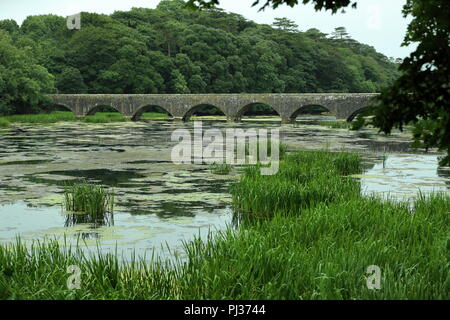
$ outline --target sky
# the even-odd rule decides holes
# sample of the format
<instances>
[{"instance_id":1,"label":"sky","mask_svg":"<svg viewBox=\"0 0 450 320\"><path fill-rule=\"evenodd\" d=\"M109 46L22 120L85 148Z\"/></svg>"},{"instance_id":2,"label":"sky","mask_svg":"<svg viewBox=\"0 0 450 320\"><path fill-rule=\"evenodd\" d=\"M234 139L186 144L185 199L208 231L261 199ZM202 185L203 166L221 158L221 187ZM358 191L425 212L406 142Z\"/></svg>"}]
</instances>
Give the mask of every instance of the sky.
<instances>
[{"instance_id":1,"label":"sky","mask_svg":"<svg viewBox=\"0 0 450 320\"><path fill-rule=\"evenodd\" d=\"M337 27L344 26L353 39L372 46L378 51L389 57L405 58L416 46L401 47L406 30L410 19L404 19L401 11L406 0L358 0L358 9L347 8L345 13L337 13L333 15L328 11L316 12L312 5L299 5L293 8L283 6L276 9L266 9L262 12L258 11L259 7L252 7L253 0L221 0L220 7L229 12L237 13L258 23L272 24L275 17L286 17L296 22L299 26L299 30L305 31L311 28L316 28L325 33L330 33ZM69 16L83 11L109 14L115 11L124 11L136 7L155 8L160 0L15 0L0 0L0 19L15 19L20 25L27 16L52 13L62 16Z\"/></svg>"}]
</instances>

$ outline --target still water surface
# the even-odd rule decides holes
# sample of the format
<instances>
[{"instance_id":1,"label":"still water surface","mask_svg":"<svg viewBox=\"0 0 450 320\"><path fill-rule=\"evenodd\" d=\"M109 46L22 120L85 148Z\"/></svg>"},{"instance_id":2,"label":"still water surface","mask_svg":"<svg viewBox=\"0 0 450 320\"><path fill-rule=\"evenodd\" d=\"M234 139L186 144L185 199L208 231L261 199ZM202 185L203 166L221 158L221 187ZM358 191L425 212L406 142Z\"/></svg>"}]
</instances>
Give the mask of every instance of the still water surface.
<instances>
[{"instance_id":1,"label":"still water surface","mask_svg":"<svg viewBox=\"0 0 450 320\"><path fill-rule=\"evenodd\" d=\"M231 198L227 189L238 177L239 171L236 167L230 176L213 175L206 165L174 165L170 159L171 148L177 143L171 141L171 134L174 130L184 128L193 131L193 123L179 123L159 121L148 122L111 124L62 123L50 125L20 126L25 132L2 130L0 136L0 243L9 243L19 236L26 241L34 239L55 238L70 243L83 242L85 250L118 251L119 255L129 259L133 252L139 255L183 256L182 243L196 236L205 237L210 232L216 232L232 225ZM281 138L290 150L311 149L322 149L358 151L364 154L366 170L364 174L355 177L361 179L363 192L369 194L375 193L402 200L409 199L419 192L448 191L450 186L450 169L437 167L438 155L414 152L409 149L409 134L397 133L387 138L368 129L361 132L353 132L341 129L331 129L320 126L312 119L281 127ZM74 223L61 207L63 187L68 181L82 178L98 182L114 188L117 195L114 214L104 226ZM224 130L231 127L252 128L279 128L280 123L267 121L255 121L233 124L216 122L203 122L204 129L215 128Z\"/></svg>"}]
</instances>

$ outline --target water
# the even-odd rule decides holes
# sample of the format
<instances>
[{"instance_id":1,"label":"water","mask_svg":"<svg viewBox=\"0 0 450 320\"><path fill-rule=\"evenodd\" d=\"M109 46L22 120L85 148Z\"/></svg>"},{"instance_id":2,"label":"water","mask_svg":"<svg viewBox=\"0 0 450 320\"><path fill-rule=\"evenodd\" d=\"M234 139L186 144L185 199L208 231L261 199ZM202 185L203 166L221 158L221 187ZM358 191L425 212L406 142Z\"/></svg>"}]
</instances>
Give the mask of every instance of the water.
<instances>
[{"instance_id":1,"label":"water","mask_svg":"<svg viewBox=\"0 0 450 320\"><path fill-rule=\"evenodd\" d=\"M64 123L49 125L20 126L27 132L16 135L4 130L0 131L0 243L9 243L19 236L26 241L48 237L71 243L82 242L86 250L97 251L97 244L102 252L117 251L127 259L134 251L139 255L151 256L153 252L166 257L177 255L183 256L182 243L197 236L204 237L210 232L216 232L232 225L231 198L227 189L238 177L237 169L229 176L213 175L205 165L174 165L170 158L171 148L177 143L171 141L171 133L176 129L184 128L193 131L193 123L179 123L159 121L150 122L109 124ZM412 153L409 149L410 136L399 132L390 137L385 137L368 130L361 132L324 128L317 125L314 116L294 125L286 125L281 128L281 137L291 150L302 149L316 149L347 150L364 152L367 171L360 177L365 194L386 194L399 199L411 198L419 189L424 192L450 190L450 172L448 168L437 168L437 154ZM114 188L116 195L115 211L107 225L76 223L61 208L64 186L78 179L89 179ZM203 127L222 129L235 127L248 128L279 128L279 123L267 119L259 122L254 120L240 124L231 124L223 122L203 122ZM388 157L383 165L383 154Z\"/></svg>"}]
</instances>

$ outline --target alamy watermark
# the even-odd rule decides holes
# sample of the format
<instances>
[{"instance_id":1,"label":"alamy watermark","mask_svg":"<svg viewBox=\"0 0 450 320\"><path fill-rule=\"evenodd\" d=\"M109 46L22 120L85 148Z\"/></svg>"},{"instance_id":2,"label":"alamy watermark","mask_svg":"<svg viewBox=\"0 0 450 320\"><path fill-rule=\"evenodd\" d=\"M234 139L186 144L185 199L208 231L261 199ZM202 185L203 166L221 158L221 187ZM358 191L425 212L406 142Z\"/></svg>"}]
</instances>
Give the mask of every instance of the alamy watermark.
<instances>
[{"instance_id":1,"label":"alamy watermark","mask_svg":"<svg viewBox=\"0 0 450 320\"><path fill-rule=\"evenodd\" d=\"M279 129L255 129L227 128L224 132L218 129L211 129L203 130L202 123L198 121L194 123L194 129L193 134L187 129L178 129L173 132L171 136L171 141L179 143L172 148L171 159L174 164L221 164L225 163L231 165L257 164L258 163L262 164L261 171L261 175L273 175L277 173L279 168L279 154L280 148L279 133Z\"/></svg>"},{"instance_id":2,"label":"alamy watermark","mask_svg":"<svg viewBox=\"0 0 450 320\"><path fill-rule=\"evenodd\" d=\"M375 265L371 265L367 267L366 275L367 274L368 275L366 280L367 288L370 290L380 290L381 288L381 268Z\"/></svg>"},{"instance_id":3,"label":"alamy watermark","mask_svg":"<svg viewBox=\"0 0 450 320\"><path fill-rule=\"evenodd\" d=\"M70 290L74 290L81 289L81 270L79 266L73 265L71 265L67 267L67 273L72 275L68 276L67 283L67 288Z\"/></svg>"},{"instance_id":4,"label":"alamy watermark","mask_svg":"<svg viewBox=\"0 0 450 320\"><path fill-rule=\"evenodd\" d=\"M67 17L67 28L70 30L80 30L81 28L81 13L77 13L79 14L72 15Z\"/></svg>"}]
</instances>

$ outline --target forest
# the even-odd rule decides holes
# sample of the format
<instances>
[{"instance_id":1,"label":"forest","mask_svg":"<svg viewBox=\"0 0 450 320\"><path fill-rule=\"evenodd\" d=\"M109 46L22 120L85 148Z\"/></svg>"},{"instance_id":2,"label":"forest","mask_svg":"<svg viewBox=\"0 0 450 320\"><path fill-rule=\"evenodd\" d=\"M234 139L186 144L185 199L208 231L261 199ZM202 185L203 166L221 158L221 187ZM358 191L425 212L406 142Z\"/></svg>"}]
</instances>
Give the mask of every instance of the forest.
<instances>
[{"instance_id":1,"label":"forest","mask_svg":"<svg viewBox=\"0 0 450 320\"><path fill-rule=\"evenodd\" d=\"M110 93L114 94L199 93L268 93L379 92L394 82L400 75L398 69L399 61L379 53L372 47L355 41L342 27L327 35L316 29L300 31L301 27L286 18L277 18L272 25L258 24L248 20L239 14L229 13L217 8L202 10L186 9L184 0L162 0L156 9L136 8L126 12L117 11L110 15L81 13L81 30L69 30L66 25L66 18L52 14L27 17L20 26L13 20L0 20L0 115L34 113L50 111L52 107L45 95L51 93Z\"/></svg>"}]
</instances>

